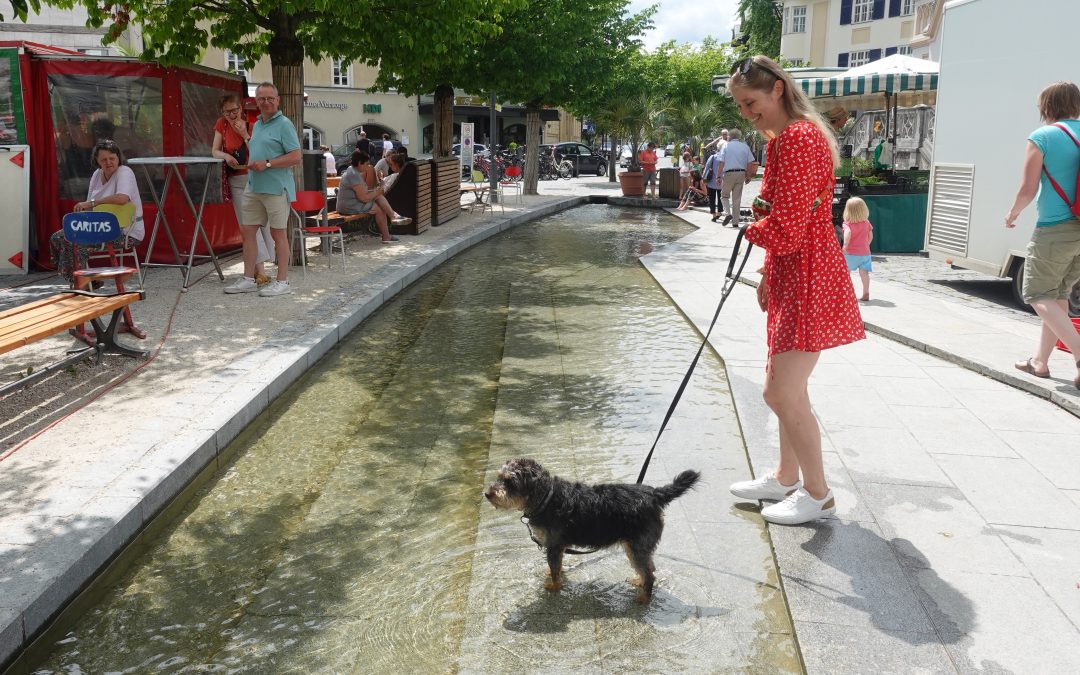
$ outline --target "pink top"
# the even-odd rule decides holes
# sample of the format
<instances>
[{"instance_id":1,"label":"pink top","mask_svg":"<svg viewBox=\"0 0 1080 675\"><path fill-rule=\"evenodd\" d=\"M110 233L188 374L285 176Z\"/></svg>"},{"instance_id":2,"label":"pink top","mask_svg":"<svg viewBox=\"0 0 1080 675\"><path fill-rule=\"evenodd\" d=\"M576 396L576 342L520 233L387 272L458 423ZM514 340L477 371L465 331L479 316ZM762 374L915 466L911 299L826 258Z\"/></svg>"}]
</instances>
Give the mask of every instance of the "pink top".
<instances>
[{"instance_id":1,"label":"pink top","mask_svg":"<svg viewBox=\"0 0 1080 675\"><path fill-rule=\"evenodd\" d=\"M871 255L870 247L870 243L872 235L872 224L867 220L855 222L844 222L843 226L848 244L844 252L850 255L866 256Z\"/></svg>"}]
</instances>

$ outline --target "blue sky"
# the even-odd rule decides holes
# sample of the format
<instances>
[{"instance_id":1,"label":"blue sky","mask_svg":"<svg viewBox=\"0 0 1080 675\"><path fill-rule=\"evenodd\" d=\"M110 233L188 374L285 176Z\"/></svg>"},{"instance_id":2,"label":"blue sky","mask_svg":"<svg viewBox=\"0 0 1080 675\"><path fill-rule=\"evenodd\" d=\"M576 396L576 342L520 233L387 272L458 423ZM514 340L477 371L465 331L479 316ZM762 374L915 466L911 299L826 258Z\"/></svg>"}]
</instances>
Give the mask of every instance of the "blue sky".
<instances>
[{"instance_id":1,"label":"blue sky","mask_svg":"<svg viewBox=\"0 0 1080 675\"><path fill-rule=\"evenodd\" d=\"M721 42L730 41L738 0L631 0L628 7L633 12L637 12L653 4L658 4L658 10L653 18L654 28L644 35L644 44L647 49L652 49L664 42L673 39L680 43L688 42L698 44L706 35L711 35Z\"/></svg>"}]
</instances>

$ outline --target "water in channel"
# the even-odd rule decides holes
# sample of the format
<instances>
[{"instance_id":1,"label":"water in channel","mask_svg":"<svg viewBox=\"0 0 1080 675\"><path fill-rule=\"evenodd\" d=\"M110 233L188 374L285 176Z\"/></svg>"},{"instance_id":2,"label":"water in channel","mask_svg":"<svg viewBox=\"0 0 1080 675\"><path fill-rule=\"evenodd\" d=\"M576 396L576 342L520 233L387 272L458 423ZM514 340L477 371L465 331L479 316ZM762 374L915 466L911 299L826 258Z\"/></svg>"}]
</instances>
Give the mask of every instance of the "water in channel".
<instances>
[{"instance_id":1,"label":"water in channel","mask_svg":"<svg viewBox=\"0 0 1080 675\"><path fill-rule=\"evenodd\" d=\"M691 543L710 522L668 527L657 560L660 590L650 607L635 606L626 560L620 551L567 561L570 582L560 595L543 591L543 560L514 514L494 511L480 493L504 459L533 455L555 473L578 480L632 480L699 338L636 259L693 229L662 212L593 205L568 211L499 235L448 262L377 312L277 401L234 442L233 460L205 484L88 612L57 640L35 672L94 673L116 672L397 673L456 672L797 671L799 664L766 539L755 516L732 511L716 518L727 540L711 546L738 551L736 563L692 562ZM747 471L739 433L719 361L707 353L648 481L664 483L685 467L712 470ZM704 458L701 446L728 448L728 456Z\"/></svg>"}]
</instances>

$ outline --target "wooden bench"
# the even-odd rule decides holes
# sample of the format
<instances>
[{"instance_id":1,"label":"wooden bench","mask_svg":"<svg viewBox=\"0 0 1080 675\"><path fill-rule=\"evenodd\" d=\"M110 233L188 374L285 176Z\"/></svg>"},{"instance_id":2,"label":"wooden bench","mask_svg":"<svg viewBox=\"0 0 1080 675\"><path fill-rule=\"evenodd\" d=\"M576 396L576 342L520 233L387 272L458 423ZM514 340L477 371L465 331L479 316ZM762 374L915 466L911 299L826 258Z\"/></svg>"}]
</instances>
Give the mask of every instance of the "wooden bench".
<instances>
[{"instance_id":1,"label":"wooden bench","mask_svg":"<svg viewBox=\"0 0 1080 675\"><path fill-rule=\"evenodd\" d=\"M326 214L327 225L341 225L344 232L355 232L360 228L347 228L343 226L350 223L360 223L374 227L375 223L374 215L370 212L359 214L342 214L335 211ZM313 220L323 221L321 216L309 216Z\"/></svg>"},{"instance_id":2,"label":"wooden bench","mask_svg":"<svg viewBox=\"0 0 1080 675\"><path fill-rule=\"evenodd\" d=\"M142 358L148 351L133 349L117 342L116 337L117 327L124 309L134 302L144 299L144 291L137 291L109 294L98 294L80 290L70 290L0 312L0 355L89 322L94 327L95 345L68 351L64 359L30 375L0 388L0 395L28 386L56 371L87 356L92 351L99 361L102 353L113 353ZM107 327L102 324L101 318L111 313L111 318Z\"/></svg>"}]
</instances>

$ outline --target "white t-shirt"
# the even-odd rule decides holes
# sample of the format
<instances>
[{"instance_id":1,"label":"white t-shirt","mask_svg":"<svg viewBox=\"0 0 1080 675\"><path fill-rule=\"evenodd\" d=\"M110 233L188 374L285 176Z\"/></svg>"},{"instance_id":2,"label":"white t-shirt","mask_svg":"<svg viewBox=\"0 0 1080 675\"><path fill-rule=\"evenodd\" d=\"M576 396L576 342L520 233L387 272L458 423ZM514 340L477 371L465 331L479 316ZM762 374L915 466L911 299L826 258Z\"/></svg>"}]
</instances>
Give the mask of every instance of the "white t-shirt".
<instances>
[{"instance_id":1,"label":"white t-shirt","mask_svg":"<svg viewBox=\"0 0 1080 675\"><path fill-rule=\"evenodd\" d=\"M109 180L103 183L103 173L101 169L96 170L92 176L90 181L87 200L98 200L118 194L125 194L135 206L135 219L126 232L128 236L140 241L144 238L145 230L143 220L143 210L139 190L134 172L127 166L121 165Z\"/></svg>"},{"instance_id":2,"label":"white t-shirt","mask_svg":"<svg viewBox=\"0 0 1080 675\"><path fill-rule=\"evenodd\" d=\"M388 158L390 154L394 151L394 146L392 141L384 140L383 145L383 149L382 158Z\"/></svg>"},{"instance_id":3,"label":"white t-shirt","mask_svg":"<svg viewBox=\"0 0 1080 675\"><path fill-rule=\"evenodd\" d=\"M333 176L337 176L336 161L336 157L329 151L324 153L325 163L325 170L327 175Z\"/></svg>"}]
</instances>

